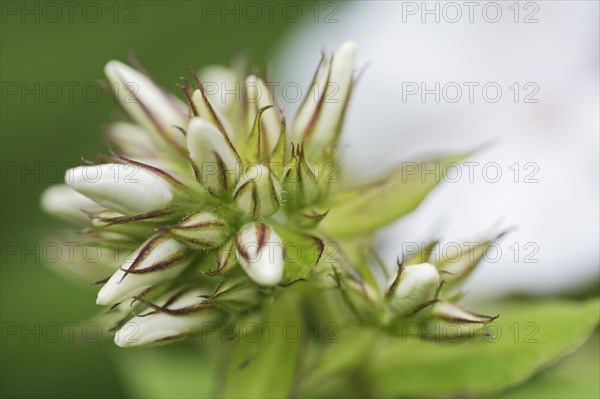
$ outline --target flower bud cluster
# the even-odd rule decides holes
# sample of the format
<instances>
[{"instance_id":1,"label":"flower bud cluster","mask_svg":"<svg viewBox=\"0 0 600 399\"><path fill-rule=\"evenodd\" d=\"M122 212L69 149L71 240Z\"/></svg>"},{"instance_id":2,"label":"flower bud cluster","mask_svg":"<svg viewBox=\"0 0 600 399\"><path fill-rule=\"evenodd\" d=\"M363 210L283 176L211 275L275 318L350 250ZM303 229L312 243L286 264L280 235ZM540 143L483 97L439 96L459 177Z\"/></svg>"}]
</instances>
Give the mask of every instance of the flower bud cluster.
<instances>
[{"instance_id":1,"label":"flower bud cluster","mask_svg":"<svg viewBox=\"0 0 600 399\"><path fill-rule=\"evenodd\" d=\"M117 99L132 121L113 124L106 132L112 152L66 172L64 185L49 188L42 196L42 208L80 227L79 238L84 242L94 242L117 254L119 244L126 243L137 248L128 256L109 265L112 274L94 283L101 285L96 301L119 316L114 326L116 344L123 347L160 344L196 334L205 323L218 323L254 309L294 283L313 279L317 287L326 276L333 275L345 300L363 322L384 323L417 315L480 322L486 318L469 313L440 298L443 269L429 263L401 265L385 289L376 285L374 278L365 279L359 272L351 273L320 261L325 239L345 241L321 226L321 221L362 190L341 191L332 181L320 181L314 165L337 159L335 153L344 117L354 85L355 45L349 42L341 45L328 60L322 59L311 85L318 91L314 102L307 98L288 129L283 113L268 91L268 78L221 67L211 67L199 74L229 83L244 83L247 101L240 103L229 97L224 102L206 92L202 80L192 72L193 84L182 78L183 101L165 92L146 73L112 60L104 68ZM297 253L290 257L285 248L292 244ZM459 270L473 270L471 263Z\"/></svg>"}]
</instances>

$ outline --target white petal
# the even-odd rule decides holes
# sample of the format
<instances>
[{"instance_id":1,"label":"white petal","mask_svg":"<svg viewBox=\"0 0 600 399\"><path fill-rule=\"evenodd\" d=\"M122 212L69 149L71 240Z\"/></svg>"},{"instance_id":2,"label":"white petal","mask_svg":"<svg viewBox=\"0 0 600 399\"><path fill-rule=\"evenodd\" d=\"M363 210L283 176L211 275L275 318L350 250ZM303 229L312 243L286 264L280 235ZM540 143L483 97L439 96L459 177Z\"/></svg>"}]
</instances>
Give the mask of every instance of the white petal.
<instances>
[{"instance_id":1,"label":"white petal","mask_svg":"<svg viewBox=\"0 0 600 399\"><path fill-rule=\"evenodd\" d=\"M105 284L98 293L97 300L97 304L102 305L110 305L132 297L140 293L145 289L150 287L156 284L170 279L178 275L189 263L191 257L184 257L173 265L167 268L143 274L139 274L127 273L123 271L130 268L140 253L149 245L153 246L147 256L136 266L135 270L142 270L173 257L183 253L187 248L182 244L173 239L166 239L162 237L153 237L140 246L123 264L120 269L115 272Z\"/></svg>"},{"instance_id":2,"label":"white petal","mask_svg":"<svg viewBox=\"0 0 600 399\"><path fill-rule=\"evenodd\" d=\"M284 266L284 249L282 239L267 225L261 223L246 225L238 234L236 244L236 254L240 263L250 278L260 285L265 286L273 286L278 284L281 280L283 276Z\"/></svg>"},{"instance_id":3,"label":"white petal","mask_svg":"<svg viewBox=\"0 0 600 399\"><path fill-rule=\"evenodd\" d=\"M185 128L186 115L183 107L175 98L168 95L150 79L142 73L118 61L112 60L105 67L105 74L111 82L113 91L125 109L135 121L148 130L158 134L168 141L183 148L185 136L173 126Z\"/></svg>"},{"instance_id":4,"label":"white petal","mask_svg":"<svg viewBox=\"0 0 600 399\"><path fill-rule=\"evenodd\" d=\"M127 215L144 213L164 208L172 201L173 195L168 184L158 176L138 166L122 164L102 164L90 166L82 166L70 169L66 172L65 181L70 187L100 204L106 207Z\"/></svg>"},{"instance_id":5,"label":"white petal","mask_svg":"<svg viewBox=\"0 0 600 399\"><path fill-rule=\"evenodd\" d=\"M41 196L41 208L48 213L70 221L81 222L89 222L90 220L86 212L94 213L102 211L104 208L85 196L72 189L66 185L55 185L46 189Z\"/></svg>"}]
</instances>

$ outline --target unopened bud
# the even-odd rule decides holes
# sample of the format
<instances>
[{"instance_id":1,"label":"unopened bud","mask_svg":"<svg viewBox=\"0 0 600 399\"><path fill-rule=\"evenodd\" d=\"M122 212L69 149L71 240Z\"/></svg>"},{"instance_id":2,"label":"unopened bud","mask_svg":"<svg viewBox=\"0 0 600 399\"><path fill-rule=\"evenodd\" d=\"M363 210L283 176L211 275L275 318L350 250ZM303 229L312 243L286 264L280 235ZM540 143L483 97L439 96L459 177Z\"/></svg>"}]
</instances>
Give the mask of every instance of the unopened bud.
<instances>
[{"instance_id":1,"label":"unopened bud","mask_svg":"<svg viewBox=\"0 0 600 399\"><path fill-rule=\"evenodd\" d=\"M235 149L227 136L212 124L200 118L196 117L191 120L187 132L187 143L197 180L210 191L217 194L221 194L227 191L233 187L239 178L241 160Z\"/></svg>"},{"instance_id":2,"label":"unopened bud","mask_svg":"<svg viewBox=\"0 0 600 399\"><path fill-rule=\"evenodd\" d=\"M294 123L293 129L296 141L300 142L306 141L307 158L312 161L330 155L337 144L344 114L352 91L354 67L356 54L356 45L352 42L344 42L335 52L331 60L325 63L324 67L317 72L313 86L316 91L318 100L314 101L307 100L300 109Z\"/></svg>"},{"instance_id":3,"label":"unopened bud","mask_svg":"<svg viewBox=\"0 0 600 399\"><path fill-rule=\"evenodd\" d=\"M101 205L126 215L142 214L167 207L174 198L169 184L159 176L145 169L133 165L119 164L102 164L90 166L81 166L70 169L66 172L65 181L71 188L88 197Z\"/></svg>"},{"instance_id":4,"label":"unopened bud","mask_svg":"<svg viewBox=\"0 0 600 399\"><path fill-rule=\"evenodd\" d=\"M435 266L428 263L400 267L397 275L390 281L385 297L387 305L394 311L402 315L409 315L434 300L440 283L440 278L439 273Z\"/></svg>"},{"instance_id":5,"label":"unopened bud","mask_svg":"<svg viewBox=\"0 0 600 399\"><path fill-rule=\"evenodd\" d=\"M287 201L286 205L290 207L298 206L302 208L312 204L318 199L320 193L317 178L305 160L303 146L300 145L296 147L292 147L292 160L286 167L284 173L284 186Z\"/></svg>"},{"instance_id":6,"label":"unopened bud","mask_svg":"<svg viewBox=\"0 0 600 399\"><path fill-rule=\"evenodd\" d=\"M228 272L234 268L238 263L236 255L236 251L235 238L232 238L224 244L220 246L215 255L215 263L214 267L207 271L207 275L219 275L224 274Z\"/></svg>"},{"instance_id":7,"label":"unopened bud","mask_svg":"<svg viewBox=\"0 0 600 399\"><path fill-rule=\"evenodd\" d=\"M105 73L112 84L115 95L123 107L135 121L156 137L160 138L173 147L182 152L185 147L185 137L177 127L184 128L186 121L185 108L178 99L166 93L144 74L118 61L110 61L105 68Z\"/></svg>"},{"instance_id":8,"label":"unopened bud","mask_svg":"<svg viewBox=\"0 0 600 399\"><path fill-rule=\"evenodd\" d=\"M90 219L89 214L102 211L104 208L99 205L95 202L66 185L54 185L44 191L41 198L41 208L48 213L62 218L70 222L83 223L88 223Z\"/></svg>"},{"instance_id":9,"label":"unopened bud","mask_svg":"<svg viewBox=\"0 0 600 399\"><path fill-rule=\"evenodd\" d=\"M192 259L191 254L187 247L173 239L163 236L154 236L146 242L126 260L122 266L112 275L98 293L97 304L104 305L110 305L135 296L146 289L175 277L181 273Z\"/></svg>"},{"instance_id":10,"label":"unopened bud","mask_svg":"<svg viewBox=\"0 0 600 399\"><path fill-rule=\"evenodd\" d=\"M234 192L234 199L239 209L248 214L255 216L268 216L276 213L279 209L281 201L281 184L277 178L266 165L255 164L250 167L239 182Z\"/></svg>"},{"instance_id":11,"label":"unopened bud","mask_svg":"<svg viewBox=\"0 0 600 399\"><path fill-rule=\"evenodd\" d=\"M282 239L267 225L262 223L248 225L241 229L238 233L236 241L237 257L240 263L250 278L260 285L267 286L273 286L278 284L281 280L283 276L284 266L284 248Z\"/></svg>"},{"instance_id":12,"label":"unopened bud","mask_svg":"<svg viewBox=\"0 0 600 399\"><path fill-rule=\"evenodd\" d=\"M230 231L225 221L210 212L197 212L190 215L177 224L163 228L162 229L179 240L183 241L193 247L201 249L211 248L215 248L221 245L227 238Z\"/></svg>"},{"instance_id":13,"label":"unopened bud","mask_svg":"<svg viewBox=\"0 0 600 399\"><path fill-rule=\"evenodd\" d=\"M164 344L181 339L193 334L216 330L223 318L223 312L207 305L205 299L201 298L202 290L191 290L186 292L163 298L159 305L154 305L138 316L133 317L115 333L114 342L121 347L134 347Z\"/></svg>"}]
</instances>

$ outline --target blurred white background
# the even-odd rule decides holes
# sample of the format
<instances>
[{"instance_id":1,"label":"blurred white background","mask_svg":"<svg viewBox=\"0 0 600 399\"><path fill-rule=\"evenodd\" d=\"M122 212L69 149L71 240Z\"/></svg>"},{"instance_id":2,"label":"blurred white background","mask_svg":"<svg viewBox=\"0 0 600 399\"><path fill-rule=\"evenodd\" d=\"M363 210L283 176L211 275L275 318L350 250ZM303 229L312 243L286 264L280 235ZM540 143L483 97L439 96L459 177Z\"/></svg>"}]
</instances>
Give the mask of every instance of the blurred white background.
<instances>
[{"instance_id":1,"label":"blurred white background","mask_svg":"<svg viewBox=\"0 0 600 399\"><path fill-rule=\"evenodd\" d=\"M514 226L518 228L500 242L501 254L497 262L483 262L466 287L473 297L517 291L544 293L572 287L599 278L599 10L597 1L499 2L489 7L488 2L476 2L469 22L469 8L462 3L427 2L427 10L438 8L439 23L434 12L425 15L422 2L358 1L343 4L332 17L337 23L301 23L282 43L274 69L277 82L297 82L306 89L323 49L332 51L343 41L352 40L358 43L358 68L368 65L355 90L346 119L341 147L342 159L354 159L356 176L371 177L398 163L431 154L470 150L485 143L493 143L468 160L475 162L471 183L466 167L457 183L443 182L414 213L380 232L382 254L390 266L402 249L402 242L422 242L434 237L454 243L497 229ZM431 95L407 95L405 89L413 83L432 89L440 82L440 103ZM503 90L497 103L491 101L496 92L490 87L486 97L481 88L488 83ZM282 101L289 118L300 104ZM466 82L476 82L471 103ZM462 98L453 104L457 85L462 88ZM335 10L322 8L321 18ZM524 102L527 95L538 103ZM496 171L503 173L496 183ZM495 13L499 7L502 13L498 18ZM447 93L441 89L449 82Z\"/></svg>"}]
</instances>

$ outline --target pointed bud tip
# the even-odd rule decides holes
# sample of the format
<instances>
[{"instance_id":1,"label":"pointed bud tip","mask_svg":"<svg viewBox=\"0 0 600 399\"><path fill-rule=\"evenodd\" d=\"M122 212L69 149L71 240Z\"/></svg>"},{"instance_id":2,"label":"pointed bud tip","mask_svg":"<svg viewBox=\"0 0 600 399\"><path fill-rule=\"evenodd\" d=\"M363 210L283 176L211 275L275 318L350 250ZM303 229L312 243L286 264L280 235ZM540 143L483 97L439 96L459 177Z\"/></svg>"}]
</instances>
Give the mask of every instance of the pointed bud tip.
<instances>
[{"instance_id":1,"label":"pointed bud tip","mask_svg":"<svg viewBox=\"0 0 600 399\"><path fill-rule=\"evenodd\" d=\"M355 42L351 41L346 41L339 46L336 51L336 55L337 54L343 55L342 54L354 57L356 53L356 50L357 46Z\"/></svg>"},{"instance_id":2,"label":"pointed bud tip","mask_svg":"<svg viewBox=\"0 0 600 399\"><path fill-rule=\"evenodd\" d=\"M125 64L117 60L109 60L111 61L107 62L104 68L105 73L108 75L118 71L132 69L132 68Z\"/></svg>"}]
</instances>

